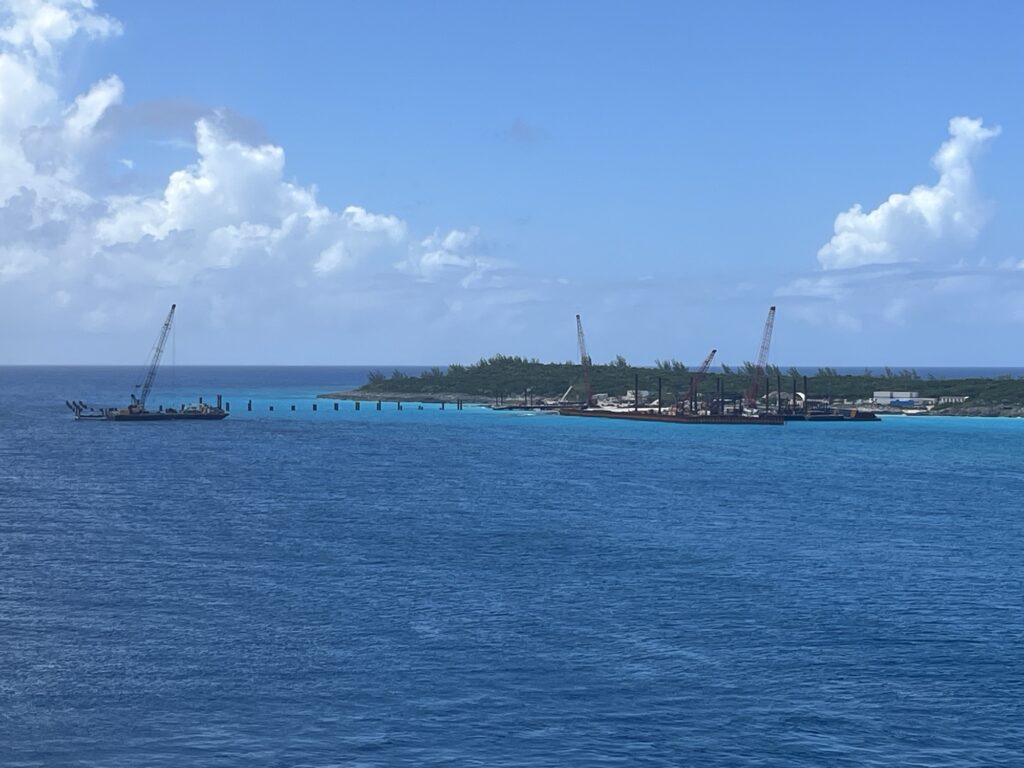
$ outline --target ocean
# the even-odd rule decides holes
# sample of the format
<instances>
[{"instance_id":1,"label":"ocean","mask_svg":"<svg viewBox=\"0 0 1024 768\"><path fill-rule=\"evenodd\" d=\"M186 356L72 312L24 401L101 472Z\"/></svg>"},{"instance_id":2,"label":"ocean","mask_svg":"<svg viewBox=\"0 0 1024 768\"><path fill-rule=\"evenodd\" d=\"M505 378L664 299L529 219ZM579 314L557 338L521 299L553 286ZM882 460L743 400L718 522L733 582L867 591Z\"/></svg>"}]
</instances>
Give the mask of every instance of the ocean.
<instances>
[{"instance_id":1,"label":"ocean","mask_svg":"<svg viewBox=\"0 0 1024 768\"><path fill-rule=\"evenodd\" d=\"M189 766L1018 766L1024 762L1024 467L1024 420L889 416L879 423L730 427L633 423L426 405L355 410L352 403L312 405L314 394L362 384L365 368L209 368L161 372L152 402L170 405L223 394L233 411L223 423L75 423L64 400L114 405L125 401L138 372L119 368L0 368L0 766L184 767Z\"/></svg>"}]
</instances>

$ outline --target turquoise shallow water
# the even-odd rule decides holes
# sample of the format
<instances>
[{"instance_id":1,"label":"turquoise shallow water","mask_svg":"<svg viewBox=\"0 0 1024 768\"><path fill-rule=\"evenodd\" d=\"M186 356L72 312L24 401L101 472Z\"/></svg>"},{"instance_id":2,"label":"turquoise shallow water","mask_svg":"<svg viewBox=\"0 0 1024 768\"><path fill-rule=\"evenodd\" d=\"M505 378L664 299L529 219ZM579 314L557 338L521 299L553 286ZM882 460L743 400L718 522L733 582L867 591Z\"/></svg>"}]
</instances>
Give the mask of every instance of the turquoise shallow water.
<instances>
[{"instance_id":1,"label":"turquoise shallow water","mask_svg":"<svg viewBox=\"0 0 1024 768\"><path fill-rule=\"evenodd\" d=\"M772 765L900 766L1021 765L1024 749L1023 420L889 418L878 424L791 424L781 428L686 427L467 410L311 410L313 392L356 384L366 371L339 369L184 370L154 401L172 403L225 393L233 416L217 424L74 424L62 400L121 402L133 375L117 369L0 369L0 764L7 766ZM240 411L246 395L285 407Z\"/></svg>"}]
</instances>

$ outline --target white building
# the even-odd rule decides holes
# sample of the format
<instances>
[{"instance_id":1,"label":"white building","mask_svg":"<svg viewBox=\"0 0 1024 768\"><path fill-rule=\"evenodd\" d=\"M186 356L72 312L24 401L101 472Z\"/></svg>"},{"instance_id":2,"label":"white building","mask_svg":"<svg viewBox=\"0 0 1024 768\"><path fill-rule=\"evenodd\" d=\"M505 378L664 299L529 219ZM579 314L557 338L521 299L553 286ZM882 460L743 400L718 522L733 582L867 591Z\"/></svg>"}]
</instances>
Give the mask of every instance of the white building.
<instances>
[{"instance_id":1,"label":"white building","mask_svg":"<svg viewBox=\"0 0 1024 768\"><path fill-rule=\"evenodd\" d=\"M879 405L904 404L915 404L919 397L919 393L910 391L874 391L872 399L874 403Z\"/></svg>"}]
</instances>

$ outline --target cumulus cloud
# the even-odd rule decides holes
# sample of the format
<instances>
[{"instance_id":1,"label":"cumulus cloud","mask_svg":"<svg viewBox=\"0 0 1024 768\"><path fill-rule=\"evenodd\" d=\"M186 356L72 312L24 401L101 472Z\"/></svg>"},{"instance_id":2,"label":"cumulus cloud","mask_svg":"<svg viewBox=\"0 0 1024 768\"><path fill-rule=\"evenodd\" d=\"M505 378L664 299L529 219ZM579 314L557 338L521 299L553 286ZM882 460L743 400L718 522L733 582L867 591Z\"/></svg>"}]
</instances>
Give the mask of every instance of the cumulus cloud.
<instances>
[{"instance_id":1,"label":"cumulus cloud","mask_svg":"<svg viewBox=\"0 0 1024 768\"><path fill-rule=\"evenodd\" d=\"M0 29L0 41L28 56L49 59L55 56L61 45L79 33L98 38L121 34L121 25L115 20L96 13L93 0L9 0L6 4L8 13L8 23Z\"/></svg>"},{"instance_id":2,"label":"cumulus cloud","mask_svg":"<svg viewBox=\"0 0 1024 768\"><path fill-rule=\"evenodd\" d=\"M784 304L788 316L803 321L803 334L843 333L843 349L872 360L871 349L883 335L892 343L901 338L903 344L921 348L924 337L942 339L950 328L966 328L979 317L1012 324L1019 321L1003 309L1023 304L1024 274L1012 259L1003 259L990 266L983 256L972 255L972 245L988 219L989 206L977 193L974 170L978 156L1000 132L999 127L986 127L982 120L958 116L949 121L949 137L931 159L939 177L934 185L914 187L908 194L895 194L869 213L856 206L836 217L834 237L817 252L818 270L793 277L774 293Z\"/></svg>"},{"instance_id":3,"label":"cumulus cloud","mask_svg":"<svg viewBox=\"0 0 1024 768\"><path fill-rule=\"evenodd\" d=\"M954 117L949 124L950 137L932 158L932 164L939 173L939 179L933 186L918 185L908 193L895 193L875 209L865 213L859 203L836 217L833 238L818 251L818 261L824 269L841 269L867 265L919 261L936 254L946 252L974 239L986 218L985 206L979 199L975 188L973 166L978 155L987 144L1000 133L1000 127L986 128L981 119Z\"/></svg>"},{"instance_id":4,"label":"cumulus cloud","mask_svg":"<svg viewBox=\"0 0 1024 768\"><path fill-rule=\"evenodd\" d=\"M94 241L98 247L115 252L129 248L137 254L141 246L151 258L137 265L158 281L183 283L205 269L238 267L254 260L269 259L323 275L354 265L375 250L394 251L406 238L406 224L395 216L372 213L353 205L337 213L317 202L315 190L284 180L284 150L271 144L255 146L232 139L212 120L200 119L196 127L197 162L171 174L161 194L107 197L104 212L94 223Z\"/></svg>"},{"instance_id":5,"label":"cumulus cloud","mask_svg":"<svg viewBox=\"0 0 1024 768\"><path fill-rule=\"evenodd\" d=\"M415 237L401 218L352 204L335 210L319 201L316 187L299 184L286 176L284 148L254 137L258 133L229 111L204 111L191 104L144 109L123 105L129 85L112 73L70 99L60 95L60 53L74 36L100 39L121 33L119 22L98 13L90 0L0 0L0 290L6 286L8 303L24 301L24 312L70 312L68 324L98 331L118 322L133 322L133 307L171 289L176 297L188 291L205 304L210 320L223 324L229 312L245 313L246 296L255 304L276 293L279 301L332 311L342 294L364 307L370 290L387 297L396 283L447 282L455 290L465 290L487 266L478 254L477 231L458 229ZM171 125L171 139L181 142L181 117L192 119L191 162L170 173L160 187L117 194L92 169L103 166L104 153L117 132ZM109 162L130 169L135 163L113 154Z\"/></svg>"},{"instance_id":6,"label":"cumulus cloud","mask_svg":"<svg viewBox=\"0 0 1024 768\"><path fill-rule=\"evenodd\" d=\"M436 231L411 248L407 257L395 265L401 270L423 279L433 279L451 268L464 269L473 268L482 266L482 260L475 255L479 237L478 230L463 231L456 229L443 235Z\"/></svg>"}]
</instances>

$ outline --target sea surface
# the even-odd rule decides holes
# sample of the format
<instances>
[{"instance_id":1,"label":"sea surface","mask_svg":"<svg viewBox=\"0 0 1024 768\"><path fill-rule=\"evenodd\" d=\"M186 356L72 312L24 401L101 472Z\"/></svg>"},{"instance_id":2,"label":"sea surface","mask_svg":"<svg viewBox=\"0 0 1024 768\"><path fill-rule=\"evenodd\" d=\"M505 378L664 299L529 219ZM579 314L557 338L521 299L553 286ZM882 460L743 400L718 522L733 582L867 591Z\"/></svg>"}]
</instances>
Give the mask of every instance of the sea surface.
<instances>
[{"instance_id":1,"label":"sea surface","mask_svg":"<svg viewBox=\"0 0 1024 768\"><path fill-rule=\"evenodd\" d=\"M230 418L214 423L75 423L63 400L113 405L125 401L137 374L132 369L0 368L0 766L152 767L215 766L1024 766L1024 420L894 416L874 424L789 424L784 427L681 426L410 405L312 407L316 393L360 384L366 369L182 369L159 379L151 402L169 405L222 395L233 405Z\"/></svg>"}]
</instances>

